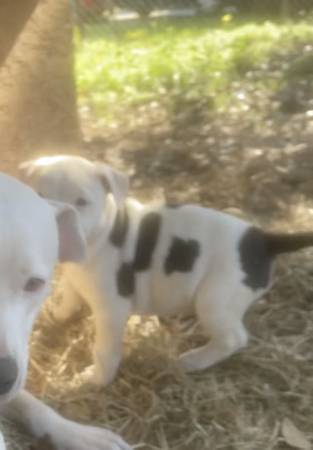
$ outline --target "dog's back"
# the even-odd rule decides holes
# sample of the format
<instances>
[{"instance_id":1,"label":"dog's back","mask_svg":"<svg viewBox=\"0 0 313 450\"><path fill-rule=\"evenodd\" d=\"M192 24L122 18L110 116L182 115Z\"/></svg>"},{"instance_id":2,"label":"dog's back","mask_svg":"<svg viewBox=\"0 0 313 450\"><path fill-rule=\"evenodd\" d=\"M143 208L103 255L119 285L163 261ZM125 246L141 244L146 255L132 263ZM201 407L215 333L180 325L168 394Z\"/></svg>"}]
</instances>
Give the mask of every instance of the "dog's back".
<instances>
[{"instance_id":1,"label":"dog's back","mask_svg":"<svg viewBox=\"0 0 313 450\"><path fill-rule=\"evenodd\" d=\"M216 276L221 273L236 272L238 277L242 276L238 254L238 243L245 230L250 226L246 222L221 212L193 205L168 206L152 205L138 208L138 204L128 200L126 209L128 216L128 230L124 244L120 251L122 256L116 273L121 273L128 268L128 274L132 270L133 278L132 289L125 293L131 298L135 305L135 311L142 313L154 313L164 315L177 313L191 306L196 292L204 278Z\"/></svg>"}]
</instances>

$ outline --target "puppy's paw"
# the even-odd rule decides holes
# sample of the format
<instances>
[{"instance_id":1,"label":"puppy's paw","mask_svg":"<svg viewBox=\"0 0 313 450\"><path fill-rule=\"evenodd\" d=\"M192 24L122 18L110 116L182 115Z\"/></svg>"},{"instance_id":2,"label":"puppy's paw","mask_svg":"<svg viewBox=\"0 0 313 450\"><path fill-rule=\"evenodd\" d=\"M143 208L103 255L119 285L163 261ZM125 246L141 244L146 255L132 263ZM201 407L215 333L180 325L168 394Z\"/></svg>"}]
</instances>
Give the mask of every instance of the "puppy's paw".
<instances>
[{"instance_id":1,"label":"puppy's paw","mask_svg":"<svg viewBox=\"0 0 313 450\"><path fill-rule=\"evenodd\" d=\"M78 424L64 420L62 424L54 430L54 433L52 437L52 441L57 450L131 450L131 447L120 437L114 433L108 430Z\"/></svg>"},{"instance_id":2,"label":"puppy's paw","mask_svg":"<svg viewBox=\"0 0 313 450\"><path fill-rule=\"evenodd\" d=\"M206 366L203 362L203 348L198 348L186 352L179 356L178 362L179 366L180 367L186 372L192 372L201 370L205 368Z\"/></svg>"},{"instance_id":3,"label":"puppy's paw","mask_svg":"<svg viewBox=\"0 0 313 450\"><path fill-rule=\"evenodd\" d=\"M83 383L86 384L91 384L99 387L103 387L108 385L114 380L115 372L113 373L105 373L94 365L93 365L86 367L86 369L81 373L80 377Z\"/></svg>"},{"instance_id":4,"label":"puppy's paw","mask_svg":"<svg viewBox=\"0 0 313 450\"><path fill-rule=\"evenodd\" d=\"M0 432L0 450L6 450L6 447L4 439L2 434Z\"/></svg>"}]
</instances>

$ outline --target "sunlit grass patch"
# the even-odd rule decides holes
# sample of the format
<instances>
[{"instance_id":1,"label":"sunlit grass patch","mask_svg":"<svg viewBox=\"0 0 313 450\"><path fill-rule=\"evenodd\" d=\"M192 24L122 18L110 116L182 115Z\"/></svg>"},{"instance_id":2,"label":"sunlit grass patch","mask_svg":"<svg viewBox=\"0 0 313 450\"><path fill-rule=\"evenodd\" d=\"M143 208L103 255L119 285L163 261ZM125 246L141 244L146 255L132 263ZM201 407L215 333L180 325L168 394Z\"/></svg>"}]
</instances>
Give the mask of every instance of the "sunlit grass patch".
<instances>
[{"instance_id":1,"label":"sunlit grass patch","mask_svg":"<svg viewBox=\"0 0 313 450\"><path fill-rule=\"evenodd\" d=\"M303 22L278 24L269 22L240 24L211 22L201 18L178 22L170 21L128 26L117 24L95 26L87 31L87 37L77 42L76 66L78 90L80 102L93 108L98 114L113 115L116 110L155 101L170 104L172 98L179 96L197 98L214 97L215 105L227 102L227 94L233 81L242 79L248 71L252 71L259 66L266 65L273 54L284 49L288 50L298 43L313 40L313 26L309 23ZM264 79L264 86L270 80Z\"/></svg>"}]
</instances>

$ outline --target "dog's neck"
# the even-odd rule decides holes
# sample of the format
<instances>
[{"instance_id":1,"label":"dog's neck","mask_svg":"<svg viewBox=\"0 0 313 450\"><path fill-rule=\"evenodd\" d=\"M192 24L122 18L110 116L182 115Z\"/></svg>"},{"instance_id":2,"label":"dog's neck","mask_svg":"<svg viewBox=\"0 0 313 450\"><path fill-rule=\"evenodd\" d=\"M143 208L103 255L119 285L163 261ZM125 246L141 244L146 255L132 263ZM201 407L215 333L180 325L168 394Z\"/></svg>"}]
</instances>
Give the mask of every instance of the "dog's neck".
<instances>
[{"instance_id":1,"label":"dog's neck","mask_svg":"<svg viewBox=\"0 0 313 450\"><path fill-rule=\"evenodd\" d=\"M114 241L115 237L114 238L115 233L114 231L116 227L118 222L124 217L123 212L125 209L125 202L118 206L113 196L110 193L107 197L100 219L99 223L94 227L91 233L87 237L88 253L90 256L95 254L102 246L105 243L109 241Z\"/></svg>"}]
</instances>

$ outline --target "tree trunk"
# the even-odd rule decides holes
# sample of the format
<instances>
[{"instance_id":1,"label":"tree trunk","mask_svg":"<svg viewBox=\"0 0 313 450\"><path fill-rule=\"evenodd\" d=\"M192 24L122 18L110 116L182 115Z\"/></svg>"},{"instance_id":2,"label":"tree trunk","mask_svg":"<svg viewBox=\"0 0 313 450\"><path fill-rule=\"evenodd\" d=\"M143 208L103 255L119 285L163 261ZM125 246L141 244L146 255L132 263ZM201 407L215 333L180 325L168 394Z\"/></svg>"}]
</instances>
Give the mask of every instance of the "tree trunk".
<instances>
[{"instance_id":1,"label":"tree trunk","mask_svg":"<svg viewBox=\"0 0 313 450\"><path fill-rule=\"evenodd\" d=\"M70 2L65 0L41 0L0 70L0 147L2 163L15 164L24 158L42 153L66 152L80 144L81 137L77 110L74 74L72 39L72 28L70 10Z\"/></svg>"},{"instance_id":2,"label":"tree trunk","mask_svg":"<svg viewBox=\"0 0 313 450\"><path fill-rule=\"evenodd\" d=\"M285 18L289 18L291 15L291 8L290 1L288 0L282 0L281 5L281 14L280 14L283 19Z\"/></svg>"},{"instance_id":3,"label":"tree trunk","mask_svg":"<svg viewBox=\"0 0 313 450\"><path fill-rule=\"evenodd\" d=\"M34 10L39 0L1 0L0 3L0 67L9 53L22 29Z\"/></svg>"}]
</instances>

